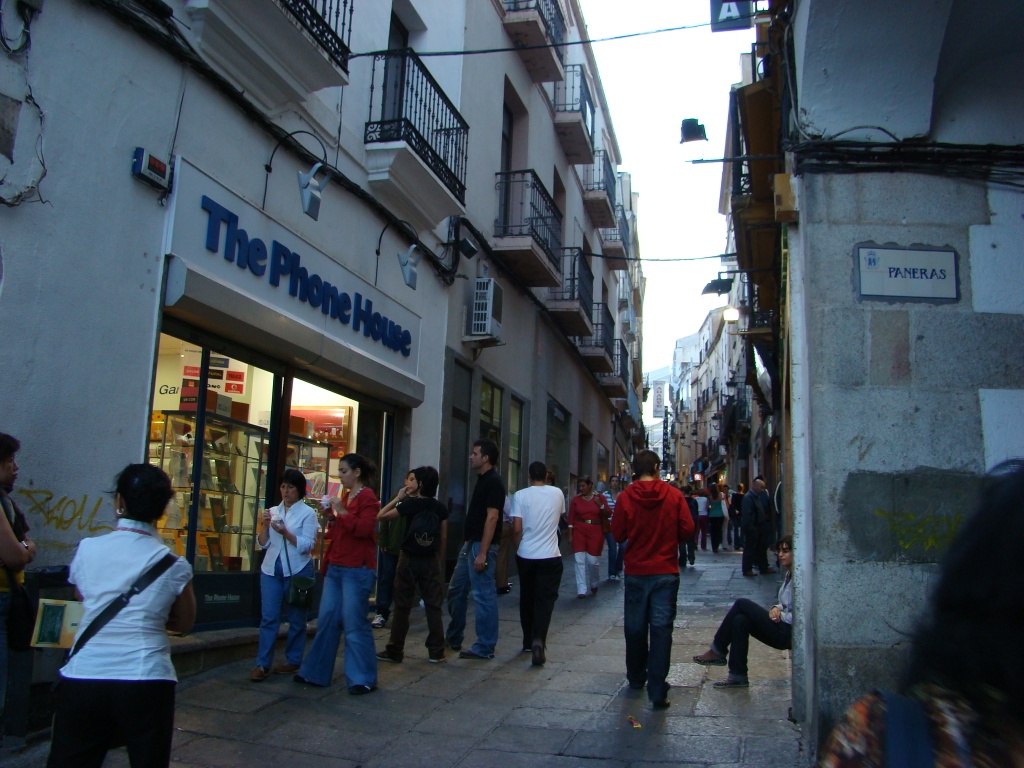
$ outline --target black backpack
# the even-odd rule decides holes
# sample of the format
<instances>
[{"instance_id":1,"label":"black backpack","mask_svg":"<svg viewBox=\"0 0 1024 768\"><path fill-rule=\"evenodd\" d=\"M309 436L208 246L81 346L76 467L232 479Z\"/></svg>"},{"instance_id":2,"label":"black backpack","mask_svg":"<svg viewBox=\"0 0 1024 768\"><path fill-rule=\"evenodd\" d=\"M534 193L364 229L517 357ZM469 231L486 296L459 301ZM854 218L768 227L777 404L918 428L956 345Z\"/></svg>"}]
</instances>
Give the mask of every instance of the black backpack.
<instances>
[{"instance_id":1,"label":"black backpack","mask_svg":"<svg viewBox=\"0 0 1024 768\"><path fill-rule=\"evenodd\" d=\"M402 548L405 553L413 557L429 556L437 553L441 545L441 519L437 511L438 503L435 499L433 504L427 505L410 520Z\"/></svg>"}]
</instances>

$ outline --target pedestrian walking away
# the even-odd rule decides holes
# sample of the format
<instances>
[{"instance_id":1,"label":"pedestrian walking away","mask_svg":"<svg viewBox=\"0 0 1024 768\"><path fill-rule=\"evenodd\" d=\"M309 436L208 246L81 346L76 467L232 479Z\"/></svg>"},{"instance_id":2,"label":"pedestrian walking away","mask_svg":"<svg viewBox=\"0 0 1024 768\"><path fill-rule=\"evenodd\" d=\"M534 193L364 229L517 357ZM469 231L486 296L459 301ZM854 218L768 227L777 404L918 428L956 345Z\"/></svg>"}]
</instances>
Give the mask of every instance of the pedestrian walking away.
<instances>
[{"instance_id":1,"label":"pedestrian walking away","mask_svg":"<svg viewBox=\"0 0 1024 768\"><path fill-rule=\"evenodd\" d=\"M608 574L610 580L619 580L622 576L623 564L626 542L621 545L615 541L610 529L611 518L613 518L616 501L622 490L622 485L619 476L612 475L609 479L607 488L604 493L610 515L605 533L605 542L608 548Z\"/></svg>"},{"instance_id":2,"label":"pedestrian walking away","mask_svg":"<svg viewBox=\"0 0 1024 768\"><path fill-rule=\"evenodd\" d=\"M693 535L693 523L688 506L681 492L659 478L660 458L653 451L641 450L635 455L633 467L638 479L627 487L619 497L613 522L613 533L617 541L630 540L625 556L624 632L626 648L626 673L629 686L637 690L647 687L648 698L656 709L669 707L667 676L670 664L672 638L679 584L678 548Z\"/></svg>"},{"instance_id":3,"label":"pedestrian walking away","mask_svg":"<svg viewBox=\"0 0 1024 768\"><path fill-rule=\"evenodd\" d=\"M339 478L344 489L343 496L331 498L328 513L331 518L326 536L331 540L324 559L326 571L317 624L317 632L299 671L294 677L294 681L319 686L330 685L343 632L345 641L344 672L349 695L363 695L377 690L377 661L372 630L368 620L369 598L374 586L376 565L376 519L381 506L372 489L367 486L374 472L373 465L362 456L350 452L339 460Z\"/></svg>"},{"instance_id":4,"label":"pedestrian walking away","mask_svg":"<svg viewBox=\"0 0 1024 768\"><path fill-rule=\"evenodd\" d=\"M600 572L600 561L604 540L604 525L610 514L605 497L595 492L592 479L585 475L579 478L577 485L578 494L570 501L568 516L569 521L568 530L573 551L578 598L582 599L597 592Z\"/></svg>"},{"instance_id":5,"label":"pedestrian walking away","mask_svg":"<svg viewBox=\"0 0 1024 768\"><path fill-rule=\"evenodd\" d=\"M306 640L307 607L286 603L292 577L315 578L311 554L316 542L319 525L316 512L303 501L306 491L306 478L298 469L285 469L279 485L281 504L263 512L257 543L265 552L260 576L261 618L256 665L250 674L250 680L260 682L272 674L294 674L300 669ZM272 666L282 609L286 605L289 627L283 663Z\"/></svg>"},{"instance_id":6,"label":"pedestrian walking away","mask_svg":"<svg viewBox=\"0 0 1024 768\"><path fill-rule=\"evenodd\" d=\"M688 562L689 566L693 567L695 563L699 525L699 514L697 502L693 495L693 490L691 486L687 485L682 490L685 499L693 521L693 533L689 539L685 542L685 546L681 546L679 552L679 565L682 566Z\"/></svg>"},{"instance_id":7,"label":"pedestrian walking away","mask_svg":"<svg viewBox=\"0 0 1024 768\"><path fill-rule=\"evenodd\" d=\"M498 446L490 439L480 439L474 443L469 458L469 467L479 475L467 511L464 526L464 543L460 551L449 585L447 604L450 619L446 632L446 642L451 649L460 652L458 658L480 660L492 659L498 639L498 608L494 577L497 551L501 534L501 517L506 495L504 485L495 467L499 459ZM469 595L471 591L474 600L476 640L471 648L463 650Z\"/></svg>"},{"instance_id":8,"label":"pedestrian walking away","mask_svg":"<svg viewBox=\"0 0 1024 768\"><path fill-rule=\"evenodd\" d=\"M728 675L725 680L714 682L714 688L748 687L747 655L751 636L773 648L786 651L792 647L793 600L792 579L792 537L786 536L778 542L776 549L786 574L779 591L777 603L767 610L748 599L740 599L735 602L720 625L708 650L703 654L692 657L696 663L708 666L728 666Z\"/></svg>"},{"instance_id":9,"label":"pedestrian walking away","mask_svg":"<svg viewBox=\"0 0 1024 768\"><path fill-rule=\"evenodd\" d=\"M401 663L404 657L404 647L417 590L422 598L428 626L426 645L430 663L445 662L443 619L442 615L443 573L442 567L447 531L448 509L435 498L439 482L438 470L430 466L421 466L410 471L401 490L379 513L379 520L394 520L400 518L405 521L406 534L400 548L396 571L394 595L394 611L389 641L384 650L377 653L377 659Z\"/></svg>"},{"instance_id":10,"label":"pedestrian walking away","mask_svg":"<svg viewBox=\"0 0 1024 768\"><path fill-rule=\"evenodd\" d=\"M405 517L389 517L378 522L377 578L374 610L375 615L371 623L375 629L384 628L390 616L398 561L406 531L407 521ZM395 504L393 498L389 505Z\"/></svg>"},{"instance_id":11,"label":"pedestrian walking away","mask_svg":"<svg viewBox=\"0 0 1024 768\"><path fill-rule=\"evenodd\" d=\"M546 663L546 642L553 608L558 596L564 566L558 544L558 527L564 507L564 498L560 490L546 484L546 466L538 461L529 465L530 486L517 492L513 497L512 508L513 532L516 550L516 561L520 576L520 619L523 635L523 651L532 653L532 665L537 666Z\"/></svg>"}]
</instances>

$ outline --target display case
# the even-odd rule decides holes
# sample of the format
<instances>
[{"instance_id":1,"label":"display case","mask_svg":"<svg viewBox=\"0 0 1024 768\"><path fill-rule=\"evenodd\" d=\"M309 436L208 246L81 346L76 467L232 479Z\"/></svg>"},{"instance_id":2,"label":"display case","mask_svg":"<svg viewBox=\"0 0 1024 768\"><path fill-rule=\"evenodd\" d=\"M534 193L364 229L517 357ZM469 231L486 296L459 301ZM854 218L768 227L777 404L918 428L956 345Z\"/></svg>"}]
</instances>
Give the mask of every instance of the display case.
<instances>
[{"instance_id":1,"label":"display case","mask_svg":"<svg viewBox=\"0 0 1024 768\"><path fill-rule=\"evenodd\" d=\"M182 555L187 551L190 518L196 521L194 533L195 550L194 571L199 572L251 571L254 567L254 545L257 522L266 493L264 464L268 432L259 427L206 412L203 435L197 433L197 413L187 411L162 411L162 434L159 443L159 464L171 479L177 502L163 519L160 533L168 547ZM156 453L151 443L150 457L152 462Z\"/></svg>"},{"instance_id":2,"label":"display case","mask_svg":"<svg viewBox=\"0 0 1024 768\"><path fill-rule=\"evenodd\" d=\"M288 439L287 467L299 469L307 478L307 496L318 498L325 494L327 489L329 462L329 445L315 440L303 438L291 433Z\"/></svg>"}]
</instances>

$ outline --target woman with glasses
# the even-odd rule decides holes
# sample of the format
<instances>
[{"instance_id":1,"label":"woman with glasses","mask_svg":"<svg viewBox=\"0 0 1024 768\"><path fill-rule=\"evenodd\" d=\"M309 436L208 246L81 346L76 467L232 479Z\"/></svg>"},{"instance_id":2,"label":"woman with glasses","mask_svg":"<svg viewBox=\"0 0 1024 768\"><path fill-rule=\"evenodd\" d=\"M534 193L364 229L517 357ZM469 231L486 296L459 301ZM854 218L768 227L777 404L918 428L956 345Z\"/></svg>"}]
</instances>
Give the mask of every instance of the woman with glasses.
<instances>
[{"instance_id":1,"label":"woman with glasses","mask_svg":"<svg viewBox=\"0 0 1024 768\"><path fill-rule=\"evenodd\" d=\"M735 602L718 629L709 650L692 658L696 663L707 666L728 666L727 679L713 683L716 688L748 687L747 664L749 641L750 636L771 647L780 650L789 650L792 646L793 601L792 582L792 536L786 536L779 541L776 548L782 567L787 571L778 595L778 602L768 610L747 599L740 599Z\"/></svg>"}]
</instances>

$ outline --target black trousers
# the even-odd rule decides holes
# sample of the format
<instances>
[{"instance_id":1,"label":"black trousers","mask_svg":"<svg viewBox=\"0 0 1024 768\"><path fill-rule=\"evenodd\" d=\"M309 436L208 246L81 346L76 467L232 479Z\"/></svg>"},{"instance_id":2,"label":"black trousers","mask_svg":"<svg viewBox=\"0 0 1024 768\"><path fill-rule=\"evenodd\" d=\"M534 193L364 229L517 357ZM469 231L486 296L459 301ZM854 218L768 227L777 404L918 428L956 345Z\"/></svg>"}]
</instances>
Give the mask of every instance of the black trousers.
<instances>
[{"instance_id":1,"label":"black trousers","mask_svg":"<svg viewBox=\"0 0 1024 768\"><path fill-rule=\"evenodd\" d=\"M398 558L393 598L394 608L390 638L385 650L394 657L403 659L405 641L409 629L411 612L417 589L423 599L428 628L428 634L425 643L431 658L438 658L444 655L444 630L442 613L443 587L439 556L413 557L402 551Z\"/></svg>"},{"instance_id":2,"label":"black trousers","mask_svg":"<svg viewBox=\"0 0 1024 768\"><path fill-rule=\"evenodd\" d=\"M101 768L108 749L126 744L131 768L165 768L170 764L176 682L163 680L151 681L87 680L63 678L58 687L51 748L46 768Z\"/></svg>"},{"instance_id":3,"label":"black trousers","mask_svg":"<svg viewBox=\"0 0 1024 768\"><path fill-rule=\"evenodd\" d=\"M772 621L767 610L748 599L740 599L735 602L718 629L713 640L714 651L728 655L728 669L732 676L746 678L749 641L750 636L771 647L781 650L790 649L792 644L792 625L782 622Z\"/></svg>"},{"instance_id":4,"label":"black trousers","mask_svg":"<svg viewBox=\"0 0 1024 768\"><path fill-rule=\"evenodd\" d=\"M563 573L563 565L561 557L541 559L525 559L517 555L516 560L520 582L520 618L523 634L523 648L530 647L537 641L546 646L546 640L553 608L558 596L560 583Z\"/></svg>"},{"instance_id":5,"label":"black trousers","mask_svg":"<svg viewBox=\"0 0 1024 768\"><path fill-rule=\"evenodd\" d=\"M710 517L709 520L712 546L713 552L718 552L722 542L723 527L725 522L725 517Z\"/></svg>"}]
</instances>

